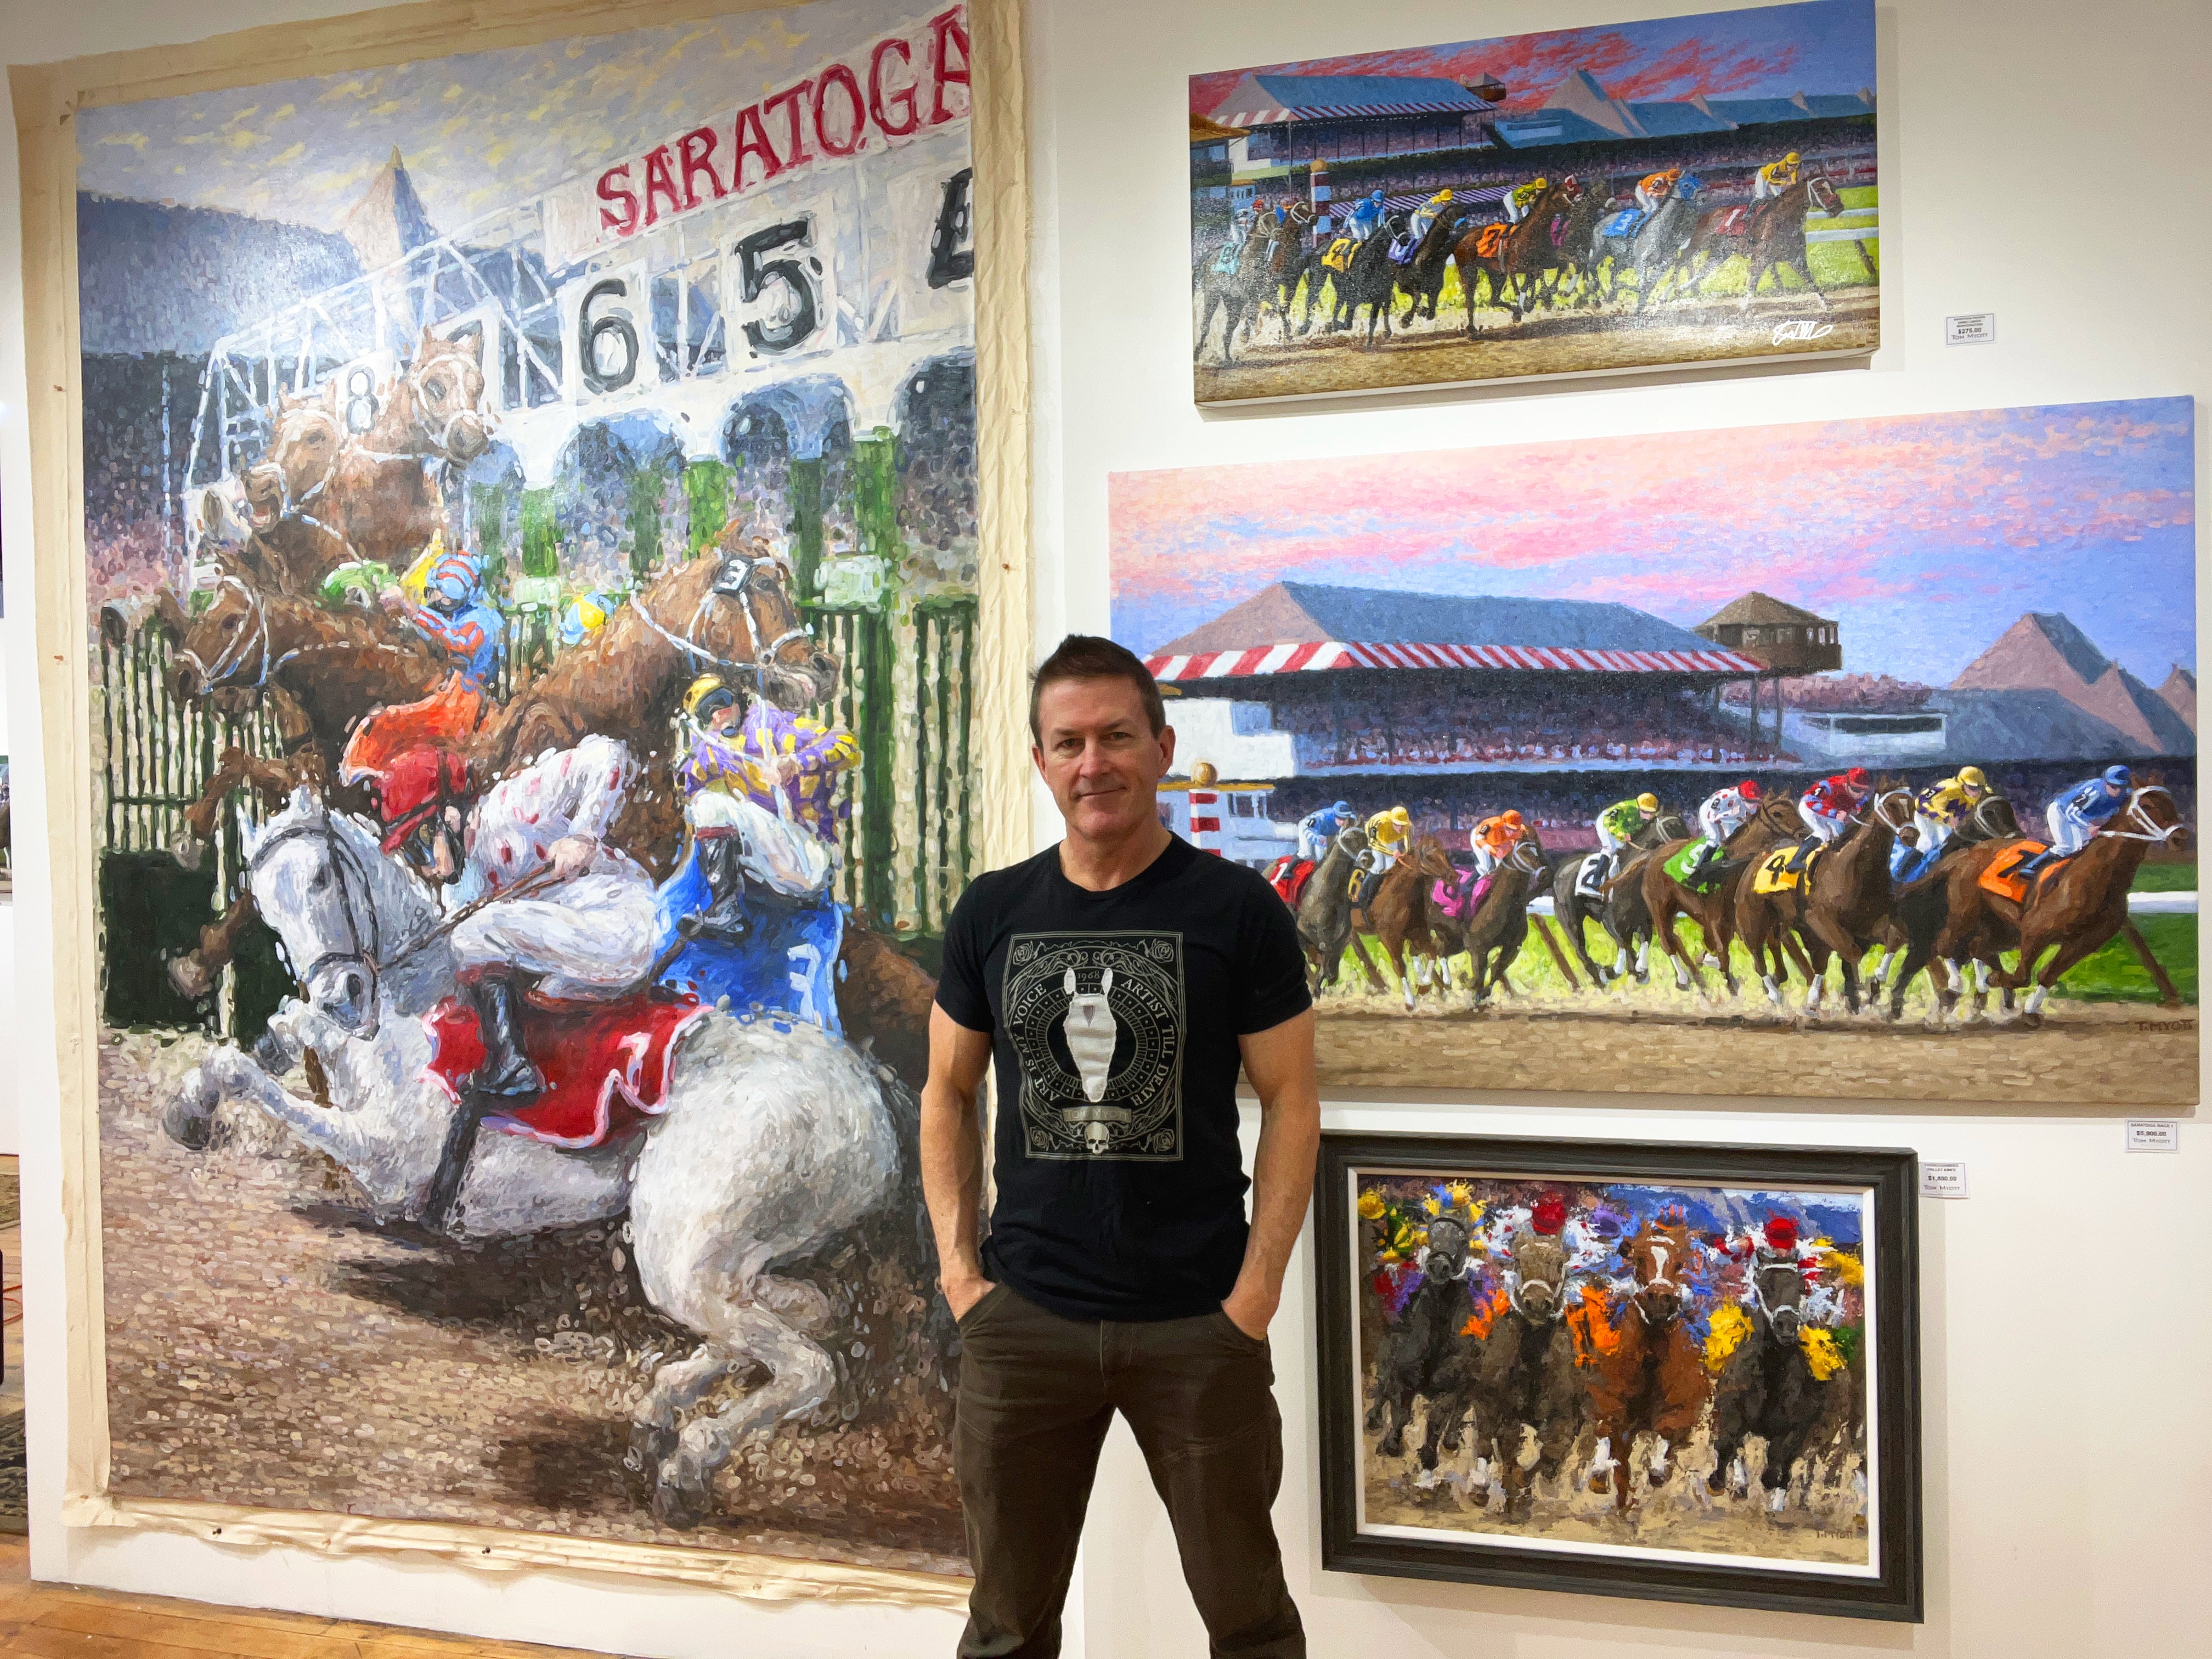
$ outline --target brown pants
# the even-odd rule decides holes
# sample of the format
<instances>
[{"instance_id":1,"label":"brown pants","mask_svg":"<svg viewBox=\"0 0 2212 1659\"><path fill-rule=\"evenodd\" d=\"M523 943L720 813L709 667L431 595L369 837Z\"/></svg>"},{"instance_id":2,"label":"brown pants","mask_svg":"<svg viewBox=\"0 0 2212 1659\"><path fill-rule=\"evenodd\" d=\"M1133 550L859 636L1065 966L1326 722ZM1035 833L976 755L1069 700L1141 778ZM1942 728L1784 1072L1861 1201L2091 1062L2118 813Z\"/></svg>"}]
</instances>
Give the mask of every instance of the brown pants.
<instances>
[{"instance_id":1,"label":"brown pants","mask_svg":"<svg viewBox=\"0 0 2212 1659\"><path fill-rule=\"evenodd\" d=\"M954 1454L975 1581L960 1659L1048 1659L1060 1652L1062 1610L1100 1448L1116 1409L1128 1420L1173 1523L1185 1577L1218 1659L1303 1659L1307 1650L1298 1614L1287 1590L1269 1510L1281 1482L1282 1439L1268 1346L1249 1337L1223 1314L1159 1322L1072 1321L1045 1310L1000 1284L959 1321L963 1343Z\"/></svg>"}]
</instances>

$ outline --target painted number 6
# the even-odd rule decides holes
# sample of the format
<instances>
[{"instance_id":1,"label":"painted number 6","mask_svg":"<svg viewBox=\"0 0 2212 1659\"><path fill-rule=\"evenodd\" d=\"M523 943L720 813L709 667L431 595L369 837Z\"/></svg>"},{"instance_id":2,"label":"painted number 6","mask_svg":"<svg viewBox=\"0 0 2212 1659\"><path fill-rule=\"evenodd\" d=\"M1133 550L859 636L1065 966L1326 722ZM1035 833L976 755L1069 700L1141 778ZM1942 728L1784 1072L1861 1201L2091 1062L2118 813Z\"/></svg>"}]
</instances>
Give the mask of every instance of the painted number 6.
<instances>
[{"instance_id":1,"label":"painted number 6","mask_svg":"<svg viewBox=\"0 0 2212 1659\"><path fill-rule=\"evenodd\" d=\"M629 298L628 284L621 278L607 278L589 289L579 310L578 333L579 360L584 383L593 392L605 393L622 389L635 378L641 348L636 331L629 319L617 312L593 319L593 307L605 297ZM609 368L601 358L605 341L619 341L623 353L619 370Z\"/></svg>"},{"instance_id":2,"label":"painted number 6","mask_svg":"<svg viewBox=\"0 0 2212 1659\"><path fill-rule=\"evenodd\" d=\"M743 332L756 353L782 354L802 345L817 331L822 320L820 295L809 264L819 270L819 261L792 258L766 258L763 256L787 248L803 249L811 246L811 225L803 220L772 225L740 239L732 250L740 270L740 300L748 306L758 306L762 314L743 325ZM766 298L771 283L782 291L772 300Z\"/></svg>"}]
</instances>

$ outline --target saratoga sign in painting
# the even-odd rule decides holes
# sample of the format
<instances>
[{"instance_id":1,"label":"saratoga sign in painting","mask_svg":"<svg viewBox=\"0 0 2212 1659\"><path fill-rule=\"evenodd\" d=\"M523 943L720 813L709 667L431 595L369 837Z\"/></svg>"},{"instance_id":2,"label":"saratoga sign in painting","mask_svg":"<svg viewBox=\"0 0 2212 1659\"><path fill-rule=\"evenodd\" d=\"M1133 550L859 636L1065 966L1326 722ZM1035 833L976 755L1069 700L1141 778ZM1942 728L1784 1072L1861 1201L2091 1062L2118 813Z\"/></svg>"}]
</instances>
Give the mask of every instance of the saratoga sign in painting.
<instances>
[{"instance_id":1,"label":"saratoga sign in painting","mask_svg":"<svg viewBox=\"0 0 2212 1659\"><path fill-rule=\"evenodd\" d=\"M87 589L100 635L93 661L102 1019L99 1104L110 1497L455 1524L897 1572L909 1586L967 1568L950 1451L954 1326L939 1297L915 1163L916 1103L935 939L981 845L969 821L978 602L977 434L968 13L832 1L87 111L78 124Z\"/></svg>"},{"instance_id":2,"label":"saratoga sign in painting","mask_svg":"<svg viewBox=\"0 0 2212 1659\"><path fill-rule=\"evenodd\" d=\"M1603 373L1725 361L1865 355L1881 340L1875 9L1870 0L1810 1L1210 71L1188 80L1195 398L1206 404Z\"/></svg>"}]
</instances>

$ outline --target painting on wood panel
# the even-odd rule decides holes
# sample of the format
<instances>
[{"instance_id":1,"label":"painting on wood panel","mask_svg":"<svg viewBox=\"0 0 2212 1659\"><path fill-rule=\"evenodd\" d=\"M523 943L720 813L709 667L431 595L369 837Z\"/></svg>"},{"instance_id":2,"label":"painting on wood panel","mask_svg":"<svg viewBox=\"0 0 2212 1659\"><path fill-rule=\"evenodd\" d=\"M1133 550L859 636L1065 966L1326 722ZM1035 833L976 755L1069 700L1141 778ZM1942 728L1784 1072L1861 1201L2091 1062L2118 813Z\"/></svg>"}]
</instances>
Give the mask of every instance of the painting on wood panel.
<instances>
[{"instance_id":1,"label":"painting on wood panel","mask_svg":"<svg viewBox=\"0 0 2212 1659\"><path fill-rule=\"evenodd\" d=\"M2184 1104L2198 1093L2193 404L2179 398L1932 414L1502 447L1127 473L1111 479L1113 630L1164 684L1187 772L1164 796L1176 828L1267 872L1297 915L1319 1000L1322 1073L1334 1085Z\"/></svg>"},{"instance_id":2,"label":"painting on wood panel","mask_svg":"<svg viewBox=\"0 0 2212 1659\"><path fill-rule=\"evenodd\" d=\"M1212 404L1784 358L1866 356L1881 340L1875 28L1872 0L1812 0L1807 3L1730 10L1194 74L1188 81L1195 398Z\"/></svg>"},{"instance_id":3,"label":"painting on wood panel","mask_svg":"<svg viewBox=\"0 0 2212 1659\"><path fill-rule=\"evenodd\" d=\"M967 1570L950 1452L954 1326L938 1293L915 1143L934 943L969 870L978 522L969 33L965 8L833 1L89 110L77 122L84 465L100 933L100 1135L111 1495L496 1527L952 1576Z\"/></svg>"},{"instance_id":4,"label":"painting on wood panel","mask_svg":"<svg viewBox=\"0 0 2212 1659\"><path fill-rule=\"evenodd\" d=\"M1328 1565L1352 1570L1905 1620L1919 1617L1917 1393L1912 1153L1332 1135L1325 1139L1319 1198L1324 1548Z\"/></svg>"}]
</instances>

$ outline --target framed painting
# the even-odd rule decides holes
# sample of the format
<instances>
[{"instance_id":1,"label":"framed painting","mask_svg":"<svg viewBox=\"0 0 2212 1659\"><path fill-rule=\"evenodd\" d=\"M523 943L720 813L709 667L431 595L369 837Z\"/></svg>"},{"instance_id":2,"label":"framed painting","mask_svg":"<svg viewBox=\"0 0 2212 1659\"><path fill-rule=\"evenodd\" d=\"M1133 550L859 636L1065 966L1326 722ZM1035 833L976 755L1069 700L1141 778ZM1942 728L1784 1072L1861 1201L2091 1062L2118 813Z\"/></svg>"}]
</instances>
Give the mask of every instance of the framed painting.
<instances>
[{"instance_id":1,"label":"framed painting","mask_svg":"<svg viewBox=\"0 0 2212 1659\"><path fill-rule=\"evenodd\" d=\"M763 1594L961 1604L968 1565L950 1458L954 1332L927 1242L915 1133L937 939L968 876L1024 838L1017 739L1028 649L1023 356L976 318L1023 315L1018 9L1006 3L625 5L515 3L398 9L132 56L14 71L25 148L33 372L40 623L63 1000L74 1331L67 1520L326 1547L446 1551L479 1564L613 1567Z\"/></svg>"},{"instance_id":2,"label":"framed painting","mask_svg":"<svg viewBox=\"0 0 2212 1659\"><path fill-rule=\"evenodd\" d=\"M1917 1622L1922 1615L1916 1159L1911 1151L1707 1146L1327 1133L1316 1177L1324 1565L1327 1569Z\"/></svg>"},{"instance_id":3,"label":"framed painting","mask_svg":"<svg viewBox=\"0 0 2212 1659\"><path fill-rule=\"evenodd\" d=\"M1110 479L1112 627L1167 689L1183 774L1164 795L1170 821L1208 847L1267 872L1297 916L1317 997L1322 1077L1331 1087L1527 1090L2188 1105L2198 1090L2193 403L2166 398L1125 474Z\"/></svg>"},{"instance_id":4,"label":"framed painting","mask_svg":"<svg viewBox=\"0 0 2212 1659\"><path fill-rule=\"evenodd\" d=\"M1814 1L1220 70L1189 77L1195 400L1210 404L1758 361L1867 356L1881 342L1875 9L1870 0Z\"/></svg>"}]
</instances>

